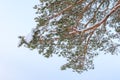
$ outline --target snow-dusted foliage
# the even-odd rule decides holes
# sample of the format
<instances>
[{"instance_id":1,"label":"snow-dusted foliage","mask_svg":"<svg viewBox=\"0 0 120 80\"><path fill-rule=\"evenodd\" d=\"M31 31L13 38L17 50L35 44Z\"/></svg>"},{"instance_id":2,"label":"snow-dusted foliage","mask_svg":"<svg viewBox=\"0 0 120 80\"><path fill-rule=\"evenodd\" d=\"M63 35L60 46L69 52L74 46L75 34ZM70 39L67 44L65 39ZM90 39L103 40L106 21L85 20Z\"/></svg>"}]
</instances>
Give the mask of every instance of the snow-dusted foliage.
<instances>
[{"instance_id":1,"label":"snow-dusted foliage","mask_svg":"<svg viewBox=\"0 0 120 80\"><path fill-rule=\"evenodd\" d=\"M36 12L37 16L35 19L37 25L28 36L22 37L24 36L20 36L21 42L19 46L23 44L28 48L33 49L37 49L39 53L48 58L55 54L62 57L66 58L68 62L61 67L61 69L71 68L75 71L77 72L81 72L85 71L89 69L93 69L94 67L93 62L93 58L98 55L100 51L107 53L115 54L119 52L120 50L120 0L40 0L40 3L33 8L37 10Z\"/></svg>"}]
</instances>

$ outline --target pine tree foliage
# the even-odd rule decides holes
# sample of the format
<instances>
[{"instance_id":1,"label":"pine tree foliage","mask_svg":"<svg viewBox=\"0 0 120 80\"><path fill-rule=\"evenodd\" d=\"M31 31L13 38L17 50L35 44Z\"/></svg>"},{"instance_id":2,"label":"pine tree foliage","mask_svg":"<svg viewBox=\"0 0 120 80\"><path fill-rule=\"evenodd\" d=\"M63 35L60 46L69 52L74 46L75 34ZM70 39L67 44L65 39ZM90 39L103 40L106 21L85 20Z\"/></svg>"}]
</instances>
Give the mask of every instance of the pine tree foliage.
<instances>
[{"instance_id":1,"label":"pine tree foliage","mask_svg":"<svg viewBox=\"0 0 120 80\"><path fill-rule=\"evenodd\" d=\"M37 18L36 16L35 21L38 25L33 29L31 34L32 38L28 41L26 37L20 35L21 42L19 45L20 47L23 43L25 47L32 49L36 49L40 52L39 53L48 58L55 54L59 56L63 57L67 59L67 63L62 66L61 69L64 70L67 68L71 68L76 72L82 72L94 68L93 61L94 57L98 55L101 52L114 54L118 52L120 49L120 0L40 0L40 4L33 6L36 11Z\"/></svg>"}]
</instances>

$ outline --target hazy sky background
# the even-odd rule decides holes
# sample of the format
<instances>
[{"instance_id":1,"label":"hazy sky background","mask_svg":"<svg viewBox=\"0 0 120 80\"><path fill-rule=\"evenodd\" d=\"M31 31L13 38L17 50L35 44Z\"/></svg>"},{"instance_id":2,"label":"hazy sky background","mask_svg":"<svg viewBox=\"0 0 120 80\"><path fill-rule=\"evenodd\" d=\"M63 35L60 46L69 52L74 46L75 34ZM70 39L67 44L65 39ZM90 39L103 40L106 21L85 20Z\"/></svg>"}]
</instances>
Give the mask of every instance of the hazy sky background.
<instances>
[{"instance_id":1,"label":"hazy sky background","mask_svg":"<svg viewBox=\"0 0 120 80\"><path fill-rule=\"evenodd\" d=\"M18 38L19 35L26 35L30 32L33 27L35 27L35 23L33 19L35 16L35 11L33 8L34 5L38 3L39 0L0 0L0 80L120 80L120 54L119 56L113 55L115 56L109 55L101 55L95 58L94 62L95 64L95 69L93 70L91 70L80 75L80 74L75 73L70 70L62 71L60 70L60 66L65 63L65 60L61 58L55 57L48 59L45 58L38 54L37 51L30 51L29 49L22 47L23 48L18 48L17 46L19 41Z\"/></svg>"}]
</instances>

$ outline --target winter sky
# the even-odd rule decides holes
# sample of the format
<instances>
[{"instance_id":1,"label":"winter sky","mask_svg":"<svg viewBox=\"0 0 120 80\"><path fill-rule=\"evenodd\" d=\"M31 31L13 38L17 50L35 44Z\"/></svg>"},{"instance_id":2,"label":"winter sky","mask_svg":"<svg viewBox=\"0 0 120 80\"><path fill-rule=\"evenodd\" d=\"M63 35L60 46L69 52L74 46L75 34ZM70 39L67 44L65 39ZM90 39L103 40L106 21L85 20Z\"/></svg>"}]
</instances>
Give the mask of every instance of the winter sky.
<instances>
[{"instance_id":1,"label":"winter sky","mask_svg":"<svg viewBox=\"0 0 120 80\"><path fill-rule=\"evenodd\" d=\"M101 55L97 56L94 60L95 66L95 68L96 69L85 72L82 74L81 75L71 71L71 70L62 71L60 70L60 66L65 63L65 60L61 58L59 58L55 56L53 58L47 59L38 54L37 51L32 51L24 47L20 48L17 47L19 41L18 38L19 35L27 35L31 30L36 25L33 19L34 19L35 15L35 11L33 8L34 5L38 3L39 0L0 0L0 44L0 80L120 80L120 53L117 57L117 55Z\"/></svg>"}]
</instances>

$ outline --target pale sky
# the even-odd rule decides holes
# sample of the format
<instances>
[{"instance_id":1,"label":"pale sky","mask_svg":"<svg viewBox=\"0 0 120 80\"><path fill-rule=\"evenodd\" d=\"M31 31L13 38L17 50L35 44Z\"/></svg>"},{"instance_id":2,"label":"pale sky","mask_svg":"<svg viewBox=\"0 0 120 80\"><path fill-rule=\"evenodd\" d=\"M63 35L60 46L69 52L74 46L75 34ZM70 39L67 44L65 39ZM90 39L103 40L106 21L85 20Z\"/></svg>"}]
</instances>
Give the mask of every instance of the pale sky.
<instances>
[{"instance_id":1,"label":"pale sky","mask_svg":"<svg viewBox=\"0 0 120 80\"><path fill-rule=\"evenodd\" d=\"M60 66L65 63L65 60L62 58L56 57L54 56L53 58L47 59L38 54L37 51L32 51L24 47L20 48L17 47L19 41L18 38L19 35L27 35L31 30L36 25L33 19L34 19L35 15L35 11L33 8L34 5L38 3L39 0L34 1L32 0L0 0L0 37L1 35L0 42L0 80L120 80L120 55L101 55L97 56L94 60L95 66L95 68L96 69L85 72L82 74L81 75L71 71L71 70L62 71L60 70Z\"/></svg>"}]
</instances>

